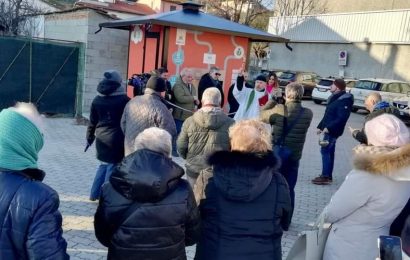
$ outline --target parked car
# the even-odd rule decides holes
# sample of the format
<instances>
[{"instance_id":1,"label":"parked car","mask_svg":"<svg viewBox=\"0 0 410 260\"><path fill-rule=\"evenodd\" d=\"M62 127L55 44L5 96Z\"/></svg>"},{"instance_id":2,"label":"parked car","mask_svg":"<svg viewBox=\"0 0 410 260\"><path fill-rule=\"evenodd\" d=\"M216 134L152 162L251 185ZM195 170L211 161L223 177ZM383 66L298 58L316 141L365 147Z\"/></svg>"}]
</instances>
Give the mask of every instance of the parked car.
<instances>
[{"instance_id":1,"label":"parked car","mask_svg":"<svg viewBox=\"0 0 410 260\"><path fill-rule=\"evenodd\" d=\"M314 89L313 90L312 95L312 99L316 104L320 104L327 101L331 94L330 90L331 86L336 78L332 77L328 77L330 78L321 78ZM357 81L356 79L345 78L347 79L344 79L346 83L346 91L350 93L351 87L352 89Z\"/></svg>"},{"instance_id":2,"label":"parked car","mask_svg":"<svg viewBox=\"0 0 410 260\"><path fill-rule=\"evenodd\" d=\"M378 91L382 97L383 100L393 104L393 101L398 100L402 100L410 95L410 84L406 82L396 80L388 79L379 79L363 79L359 80L351 90L351 92L354 96L353 112L355 112L359 109L365 109L364 101L369 94L374 91Z\"/></svg>"},{"instance_id":3,"label":"parked car","mask_svg":"<svg viewBox=\"0 0 410 260\"><path fill-rule=\"evenodd\" d=\"M405 124L410 125L410 113L409 102L409 98L403 98L399 100L394 100L392 103L393 106L399 109L400 113L400 117Z\"/></svg>"},{"instance_id":4,"label":"parked car","mask_svg":"<svg viewBox=\"0 0 410 260\"><path fill-rule=\"evenodd\" d=\"M320 77L315 73L311 72L293 71L285 71L278 75L279 84L284 94L284 90L287 85L292 82L297 82L303 85L304 89L304 97L310 97L312 96L312 92L318 81Z\"/></svg>"}]
</instances>

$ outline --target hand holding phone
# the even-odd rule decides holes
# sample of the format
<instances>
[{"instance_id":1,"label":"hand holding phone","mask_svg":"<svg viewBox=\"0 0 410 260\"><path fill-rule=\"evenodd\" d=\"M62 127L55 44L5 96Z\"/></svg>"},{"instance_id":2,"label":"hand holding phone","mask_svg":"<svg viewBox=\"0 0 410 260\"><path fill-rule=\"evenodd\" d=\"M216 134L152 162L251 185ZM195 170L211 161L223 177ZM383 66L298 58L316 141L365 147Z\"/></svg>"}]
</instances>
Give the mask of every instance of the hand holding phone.
<instances>
[{"instance_id":1,"label":"hand holding phone","mask_svg":"<svg viewBox=\"0 0 410 260\"><path fill-rule=\"evenodd\" d=\"M378 240L379 254L380 260L402 260L402 250L401 241L400 237L394 236L380 236Z\"/></svg>"}]
</instances>

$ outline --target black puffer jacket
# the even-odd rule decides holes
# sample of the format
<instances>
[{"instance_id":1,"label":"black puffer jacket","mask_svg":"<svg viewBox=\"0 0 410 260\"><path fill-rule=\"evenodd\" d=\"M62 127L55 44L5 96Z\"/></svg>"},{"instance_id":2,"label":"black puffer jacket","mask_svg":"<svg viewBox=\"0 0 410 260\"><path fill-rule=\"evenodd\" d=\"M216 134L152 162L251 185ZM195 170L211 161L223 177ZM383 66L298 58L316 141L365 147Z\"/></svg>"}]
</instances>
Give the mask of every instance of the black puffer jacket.
<instances>
[{"instance_id":1,"label":"black puffer jacket","mask_svg":"<svg viewBox=\"0 0 410 260\"><path fill-rule=\"evenodd\" d=\"M91 107L89 125L87 131L87 142L91 145L96 138L96 143L97 159L104 162L111 163L117 163L121 161L124 156L124 136L120 126L120 123L124 108L129 100L120 84L114 81L104 79L104 80L99 83L97 90L100 94L94 98Z\"/></svg>"},{"instance_id":2,"label":"black puffer jacket","mask_svg":"<svg viewBox=\"0 0 410 260\"><path fill-rule=\"evenodd\" d=\"M289 229L291 208L289 191L286 181L283 176L276 172L277 160L273 153L259 154L221 151L215 153L210 157L209 162L213 167L213 177L209 181L205 190L206 198L201 201L200 207L202 222L201 238L198 244L195 259L206 260L247 260L251 259L264 260L281 260L281 238L284 230Z\"/></svg>"},{"instance_id":3,"label":"black puffer jacket","mask_svg":"<svg viewBox=\"0 0 410 260\"><path fill-rule=\"evenodd\" d=\"M192 191L188 183L180 178L184 173L183 169L170 159L161 154L148 150L139 150L126 157L121 164L113 173L110 179L110 183L106 183L103 187L98 209L95 215L95 235L101 243L109 248L108 259L153 259L157 260L186 259L185 246L196 243L199 233L199 214Z\"/></svg>"}]
</instances>

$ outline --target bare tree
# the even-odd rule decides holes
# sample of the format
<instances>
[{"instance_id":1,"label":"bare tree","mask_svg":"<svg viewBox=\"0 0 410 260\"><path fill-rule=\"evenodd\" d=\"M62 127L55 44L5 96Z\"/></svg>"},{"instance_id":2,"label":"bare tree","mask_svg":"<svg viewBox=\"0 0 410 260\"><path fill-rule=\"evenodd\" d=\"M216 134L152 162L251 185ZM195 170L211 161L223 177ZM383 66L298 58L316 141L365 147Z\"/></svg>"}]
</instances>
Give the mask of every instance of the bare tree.
<instances>
[{"instance_id":1,"label":"bare tree","mask_svg":"<svg viewBox=\"0 0 410 260\"><path fill-rule=\"evenodd\" d=\"M232 0L228 1L220 0L210 0L201 2L205 5L205 9L209 12L225 18L232 21L255 27L255 25L259 27L261 23L254 23L257 19L263 16L272 12L273 4L273 0ZM267 29L265 27L258 29ZM268 19L266 17L266 25Z\"/></svg>"},{"instance_id":2,"label":"bare tree","mask_svg":"<svg viewBox=\"0 0 410 260\"><path fill-rule=\"evenodd\" d=\"M42 13L44 11L39 7L34 5L32 1L28 0L0 0L0 28L5 35L17 35L21 34L24 29L29 22L28 17Z\"/></svg>"},{"instance_id":3,"label":"bare tree","mask_svg":"<svg viewBox=\"0 0 410 260\"><path fill-rule=\"evenodd\" d=\"M277 34L278 33L285 31L299 23L301 21L300 17L302 16L314 14L325 13L326 9L327 0L276 0L275 8L273 13L276 18L275 30Z\"/></svg>"}]
</instances>

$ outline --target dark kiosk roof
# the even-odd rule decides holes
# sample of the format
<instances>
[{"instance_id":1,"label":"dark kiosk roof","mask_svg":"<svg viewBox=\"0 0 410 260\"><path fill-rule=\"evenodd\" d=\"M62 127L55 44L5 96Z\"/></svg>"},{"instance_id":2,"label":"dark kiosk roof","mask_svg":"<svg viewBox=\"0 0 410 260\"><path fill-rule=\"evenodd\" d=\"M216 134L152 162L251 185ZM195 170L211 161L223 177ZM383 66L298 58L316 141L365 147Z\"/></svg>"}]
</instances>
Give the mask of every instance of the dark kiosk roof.
<instances>
[{"instance_id":1,"label":"dark kiosk roof","mask_svg":"<svg viewBox=\"0 0 410 260\"><path fill-rule=\"evenodd\" d=\"M150 23L156 25L170 26L184 29L209 32L232 35L250 38L251 41L260 42L288 42L288 39L277 36L237 23L209 14L199 11L184 9L185 10L180 10L156 14L110 22L100 23L100 27L130 30L130 26L134 25Z\"/></svg>"}]
</instances>

